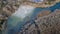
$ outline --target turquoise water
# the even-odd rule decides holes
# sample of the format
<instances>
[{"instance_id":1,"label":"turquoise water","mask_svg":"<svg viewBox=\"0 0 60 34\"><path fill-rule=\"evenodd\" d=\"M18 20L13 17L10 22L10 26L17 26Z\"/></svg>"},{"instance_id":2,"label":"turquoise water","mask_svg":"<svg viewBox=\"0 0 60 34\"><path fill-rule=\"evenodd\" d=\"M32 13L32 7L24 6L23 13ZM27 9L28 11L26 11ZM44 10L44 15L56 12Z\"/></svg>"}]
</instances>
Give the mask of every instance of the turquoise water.
<instances>
[{"instance_id":1,"label":"turquoise water","mask_svg":"<svg viewBox=\"0 0 60 34\"><path fill-rule=\"evenodd\" d=\"M34 12L32 16L33 17L37 16L38 13L42 10L51 10L51 12L52 12L57 9L60 9L60 2L58 3L57 3L53 6L45 8L35 8Z\"/></svg>"},{"instance_id":2,"label":"turquoise water","mask_svg":"<svg viewBox=\"0 0 60 34\"><path fill-rule=\"evenodd\" d=\"M35 18L39 12L41 12L41 10L51 10L52 13L55 9L59 9L60 8L60 2L53 6L50 7L47 7L47 8L35 8L34 13L31 15L30 20L27 22L24 21L22 22L21 21L17 24L17 26L14 27L12 25L7 26L10 28L7 29L8 31L6 32L6 34L14 34L20 31L23 25L25 25L30 22L30 23L33 23L33 21L32 21L33 19L32 18ZM15 18L13 17L13 18L9 18L9 21L7 23L10 23L11 24L12 22L11 21L12 21L12 19L13 19L14 22L16 22L16 20L14 21ZM10 23L11 22L11 23ZM21 23L22 23L22 24ZM8 24L7 25L8 25ZM7 33L8 32L8 33Z\"/></svg>"}]
</instances>

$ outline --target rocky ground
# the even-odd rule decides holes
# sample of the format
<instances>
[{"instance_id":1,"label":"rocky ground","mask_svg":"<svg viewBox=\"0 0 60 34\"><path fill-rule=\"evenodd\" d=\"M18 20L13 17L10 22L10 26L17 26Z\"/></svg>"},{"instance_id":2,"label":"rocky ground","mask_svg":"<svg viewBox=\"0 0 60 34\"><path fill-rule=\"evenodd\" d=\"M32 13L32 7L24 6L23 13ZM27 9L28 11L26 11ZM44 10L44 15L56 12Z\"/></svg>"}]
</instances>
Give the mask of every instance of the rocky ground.
<instances>
[{"instance_id":1,"label":"rocky ground","mask_svg":"<svg viewBox=\"0 0 60 34\"><path fill-rule=\"evenodd\" d=\"M35 3L37 2L31 2L34 0L31 1L27 0L22 3L28 5L29 5L37 7L42 7L43 8L52 6L59 2L60 2L60 0L43 0L42 2L38 3L39 2Z\"/></svg>"},{"instance_id":2,"label":"rocky ground","mask_svg":"<svg viewBox=\"0 0 60 34\"><path fill-rule=\"evenodd\" d=\"M8 18L11 14L15 12L16 9L17 11L17 7L18 8L20 4L20 0L0 0L0 30L2 30L2 25Z\"/></svg>"},{"instance_id":3,"label":"rocky ground","mask_svg":"<svg viewBox=\"0 0 60 34\"><path fill-rule=\"evenodd\" d=\"M47 16L38 18L36 21L36 23L38 26L41 33L42 34L60 34L60 10L54 10L56 11L51 14Z\"/></svg>"},{"instance_id":4,"label":"rocky ground","mask_svg":"<svg viewBox=\"0 0 60 34\"><path fill-rule=\"evenodd\" d=\"M22 33L26 32L27 33L27 31L28 31L28 34L37 34L37 33L41 33L41 34L60 34L60 10L55 10L53 13L50 13L50 11L49 12L45 12L45 14L43 14L43 12L40 13L40 15L38 15L39 18L37 18L37 20L35 20L36 24L33 24L33 25L26 25L27 28L24 28L23 31L21 31ZM18 1L12 1L12 0L4 0L2 1L2 0L0 0L0 32L2 30L2 24L7 21L9 15L9 16L16 11L15 10L17 10L18 7L19 7L19 5L23 2L20 2L21 0L18 0ZM43 15L45 15L43 16ZM27 29L28 28L28 30ZM23 31L25 31L23 32ZM59 1L59 0L58 0ZM46 14L46 15L45 14ZM47 14L48 14L48 15ZM30 23L29 24L30 24ZM36 25L37 24L37 25ZM25 26L24 26L25 27Z\"/></svg>"},{"instance_id":5,"label":"rocky ground","mask_svg":"<svg viewBox=\"0 0 60 34\"><path fill-rule=\"evenodd\" d=\"M41 17L37 18L34 22L34 19L33 22L32 20L33 24L29 23L24 26L24 28L22 28L22 32L21 30L19 34L60 34L60 10L55 10L55 11L48 15Z\"/></svg>"}]
</instances>

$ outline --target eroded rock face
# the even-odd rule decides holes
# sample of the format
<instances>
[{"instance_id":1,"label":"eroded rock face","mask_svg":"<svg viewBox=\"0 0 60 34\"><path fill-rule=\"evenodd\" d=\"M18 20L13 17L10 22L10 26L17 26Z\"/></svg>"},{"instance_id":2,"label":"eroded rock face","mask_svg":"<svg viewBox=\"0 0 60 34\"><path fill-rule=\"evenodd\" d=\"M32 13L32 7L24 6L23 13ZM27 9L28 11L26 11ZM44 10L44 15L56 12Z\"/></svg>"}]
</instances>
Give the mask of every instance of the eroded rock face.
<instances>
[{"instance_id":1,"label":"eroded rock face","mask_svg":"<svg viewBox=\"0 0 60 34\"><path fill-rule=\"evenodd\" d=\"M60 0L27 0L22 3L25 4L27 5L27 4L32 6L44 8L52 6L59 2L60 2Z\"/></svg>"},{"instance_id":2,"label":"eroded rock face","mask_svg":"<svg viewBox=\"0 0 60 34\"><path fill-rule=\"evenodd\" d=\"M56 10L56 11L47 16L41 17L34 21L32 21L33 23L34 24L28 23L23 27L25 28L22 28L22 32L21 30L19 34L60 34L60 10Z\"/></svg>"},{"instance_id":3,"label":"eroded rock face","mask_svg":"<svg viewBox=\"0 0 60 34\"><path fill-rule=\"evenodd\" d=\"M38 24L41 34L60 34L59 30L60 32L60 10L56 10L56 11L49 15L44 17L41 17L39 20L39 17L36 23L37 24Z\"/></svg>"},{"instance_id":4,"label":"eroded rock face","mask_svg":"<svg viewBox=\"0 0 60 34\"><path fill-rule=\"evenodd\" d=\"M25 21L24 21L25 17L29 16L28 17L31 17L31 16L34 12L35 7L29 6L29 5L21 5L19 6L18 10L15 11L15 13L12 14L9 18L6 24L7 24L7 26L6 29L3 31L3 34L15 34L16 33L17 34L21 28L20 27L22 27L25 22ZM13 31L12 30L13 30ZM12 32L11 31L12 31Z\"/></svg>"},{"instance_id":5,"label":"eroded rock face","mask_svg":"<svg viewBox=\"0 0 60 34\"><path fill-rule=\"evenodd\" d=\"M44 12L41 12L41 14L39 14L39 17L41 17L41 18L38 18L36 22L38 24L36 25L35 23L31 25L30 23L26 24L26 26L27 28L23 28L23 31L20 32L27 34L27 31L28 31L28 34L37 34L37 33L40 33L41 30L41 34L49 34L51 32L51 34L55 34L56 31L56 34L60 34L59 32L60 29L59 28L60 26L59 26L60 24L58 22L60 22L59 20L60 20L60 19L57 18L60 18L59 16L60 11L57 10L55 12L48 16L48 17L42 17L42 16L45 16L46 15L46 16L51 13L50 12L45 12L45 13ZM2 15L3 17L0 18L1 20L0 21L2 21L3 22L4 21L5 22L8 19L8 16L9 16L16 11L15 10L18 8L18 6L20 5L20 0L17 1L17 0L7 0L7 1L5 0L3 1L4 4L3 5L2 7L0 6L2 9L0 13L2 12L3 15ZM38 4L40 8L40 5ZM0 28L1 31L2 28ZM2 2L0 1L1 4ZM58 25L55 24L57 23ZM45 25L47 23L47 25ZM29 4L30 2L28 3ZM38 7L37 5L36 6ZM43 7L42 5L41 6ZM58 13L55 13L58 12ZM41 21L38 21L41 20ZM52 24L53 23L53 25ZM30 24L28 25L28 24ZM26 31L26 30L28 30ZM59 1L59 0L58 1ZM6 2L5 2L6 1ZM32 3L31 3L32 4ZM5 4L6 4L6 5ZM34 5L35 6L35 5ZM44 13L44 14L43 13ZM34 22L34 21L33 21ZM48 23L47 23L48 22ZM52 22L52 23L51 22ZM41 24L40 24L41 23ZM44 25L43 25L44 24ZM50 24L51 24L51 25ZM25 27L25 26L24 27ZM56 26L56 27L55 26ZM58 26L58 27L57 27ZM26 33L25 32L26 32ZM35 33L36 32L36 33Z\"/></svg>"},{"instance_id":6,"label":"eroded rock face","mask_svg":"<svg viewBox=\"0 0 60 34\"><path fill-rule=\"evenodd\" d=\"M0 30L2 30L2 25L3 25L3 23L5 23L7 21L8 17L13 13L15 12L15 10L17 10L18 7L19 7L20 3L19 2L21 1L19 0L19 2L18 2L18 0L0 0ZM19 4L18 3L19 3Z\"/></svg>"}]
</instances>

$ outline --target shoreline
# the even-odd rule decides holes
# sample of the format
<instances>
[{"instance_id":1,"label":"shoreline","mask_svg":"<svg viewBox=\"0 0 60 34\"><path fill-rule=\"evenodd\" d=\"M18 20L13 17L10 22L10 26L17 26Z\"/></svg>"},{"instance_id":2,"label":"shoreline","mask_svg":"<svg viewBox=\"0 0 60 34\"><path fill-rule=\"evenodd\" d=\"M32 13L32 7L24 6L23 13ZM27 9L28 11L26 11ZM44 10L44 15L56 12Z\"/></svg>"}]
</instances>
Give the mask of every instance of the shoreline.
<instances>
[{"instance_id":1,"label":"shoreline","mask_svg":"<svg viewBox=\"0 0 60 34\"><path fill-rule=\"evenodd\" d=\"M55 2L50 4L51 5L47 4L47 5L44 3L48 1L43 2L45 1L41 2L43 3L38 3L27 1L26 1L21 4L30 5L35 7L39 7L44 8L52 6L59 2L60 2L60 0L55 0L57 1L53 1Z\"/></svg>"}]
</instances>

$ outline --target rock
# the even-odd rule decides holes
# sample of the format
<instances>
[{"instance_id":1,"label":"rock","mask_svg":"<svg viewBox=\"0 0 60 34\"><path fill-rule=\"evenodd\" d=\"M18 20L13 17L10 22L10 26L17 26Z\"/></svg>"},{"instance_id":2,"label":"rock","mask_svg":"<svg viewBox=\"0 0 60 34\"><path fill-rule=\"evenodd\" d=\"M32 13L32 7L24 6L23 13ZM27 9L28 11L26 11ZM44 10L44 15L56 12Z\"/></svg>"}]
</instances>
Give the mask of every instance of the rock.
<instances>
[{"instance_id":1,"label":"rock","mask_svg":"<svg viewBox=\"0 0 60 34\"><path fill-rule=\"evenodd\" d=\"M51 12L50 10L42 10L39 14L38 12L37 18L49 15Z\"/></svg>"},{"instance_id":2,"label":"rock","mask_svg":"<svg viewBox=\"0 0 60 34\"><path fill-rule=\"evenodd\" d=\"M38 24L39 29L41 32L41 34L55 34L53 33L58 34L60 34L59 30L60 32L60 10L54 10L56 11L47 16L38 18L36 22L37 26Z\"/></svg>"},{"instance_id":3,"label":"rock","mask_svg":"<svg viewBox=\"0 0 60 34\"><path fill-rule=\"evenodd\" d=\"M56 10L56 11L46 16L41 17L36 20L35 19L35 23L33 20L33 24L29 23L25 25L24 24L24 29L23 27L19 34L23 34L21 33L26 34L39 34L37 33L42 34L60 34L60 10ZM55 12L56 12L56 13L55 14ZM53 15L53 16L52 17L52 15Z\"/></svg>"}]
</instances>

